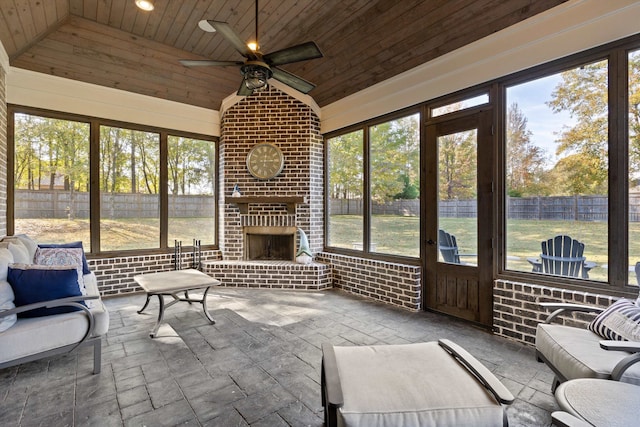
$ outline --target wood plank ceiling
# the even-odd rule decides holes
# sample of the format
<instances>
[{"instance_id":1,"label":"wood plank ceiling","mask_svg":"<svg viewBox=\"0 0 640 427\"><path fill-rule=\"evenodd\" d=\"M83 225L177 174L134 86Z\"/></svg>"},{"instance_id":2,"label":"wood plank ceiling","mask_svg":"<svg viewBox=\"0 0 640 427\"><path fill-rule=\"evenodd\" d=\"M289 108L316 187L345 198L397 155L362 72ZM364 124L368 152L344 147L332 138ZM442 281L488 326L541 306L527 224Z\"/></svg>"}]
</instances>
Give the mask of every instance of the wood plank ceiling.
<instances>
[{"instance_id":1,"label":"wood plank ceiling","mask_svg":"<svg viewBox=\"0 0 640 427\"><path fill-rule=\"evenodd\" d=\"M238 68L207 67L185 68L177 59L243 60L220 34L203 32L196 23L203 19L226 21L245 41L253 38L255 30L255 0L155 0L155 10L148 12L140 11L131 0L0 0L0 40L8 54L12 66L212 109L219 109L222 100L237 91L241 78ZM324 53L324 58L281 67L314 83L316 87L310 94L320 106L324 106L560 4L565 0L262 0L259 4L259 38L262 52L270 52L311 40L315 41Z\"/></svg>"}]
</instances>

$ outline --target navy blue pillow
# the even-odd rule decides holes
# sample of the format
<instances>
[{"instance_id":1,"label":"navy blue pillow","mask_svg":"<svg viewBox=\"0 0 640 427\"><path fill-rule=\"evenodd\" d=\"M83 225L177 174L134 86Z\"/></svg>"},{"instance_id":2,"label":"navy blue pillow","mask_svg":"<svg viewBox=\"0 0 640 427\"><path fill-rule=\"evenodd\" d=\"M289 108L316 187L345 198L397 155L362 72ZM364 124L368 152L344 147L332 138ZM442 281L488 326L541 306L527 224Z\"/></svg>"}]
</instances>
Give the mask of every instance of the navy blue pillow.
<instances>
[{"instance_id":1,"label":"navy blue pillow","mask_svg":"<svg viewBox=\"0 0 640 427\"><path fill-rule=\"evenodd\" d=\"M91 272L88 265L84 251L82 241L76 241L76 242L56 244L38 244L38 247L43 248L79 248L83 249L82 258L82 267L84 275L89 274Z\"/></svg>"},{"instance_id":2,"label":"navy blue pillow","mask_svg":"<svg viewBox=\"0 0 640 427\"><path fill-rule=\"evenodd\" d=\"M13 289L15 297L14 303L16 307L55 299L82 295L78 283L78 273L76 268L54 269L27 268L29 269L13 268L9 264L7 280ZM38 317L70 312L80 310L80 308L67 306L43 308L32 310L18 314L19 317Z\"/></svg>"}]
</instances>

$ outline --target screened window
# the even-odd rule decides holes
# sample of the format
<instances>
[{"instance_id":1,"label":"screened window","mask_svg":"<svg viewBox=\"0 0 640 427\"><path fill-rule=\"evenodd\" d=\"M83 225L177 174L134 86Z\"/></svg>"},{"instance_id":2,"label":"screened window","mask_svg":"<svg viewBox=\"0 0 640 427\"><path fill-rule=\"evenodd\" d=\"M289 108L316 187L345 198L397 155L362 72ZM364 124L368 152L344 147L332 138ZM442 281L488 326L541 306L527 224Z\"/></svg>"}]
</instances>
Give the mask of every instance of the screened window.
<instances>
[{"instance_id":1,"label":"screened window","mask_svg":"<svg viewBox=\"0 0 640 427\"><path fill-rule=\"evenodd\" d=\"M172 247L176 239L190 246L195 238L204 246L217 245L217 142L178 132L139 128L135 124L119 126L99 120L59 113L43 114L39 110L10 106L14 173L9 179L14 195L8 223L8 233L25 233L41 243L82 241L86 250L94 253L130 250L151 250ZM90 176L96 176L96 181L91 183ZM92 155L93 143L97 151Z\"/></svg>"},{"instance_id":2,"label":"screened window","mask_svg":"<svg viewBox=\"0 0 640 427\"><path fill-rule=\"evenodd\" d=\"M370 153L371 165L370 169L371 207L371 237L369 247L369 251L403 256L418 257L420 253L419 247L420 227L420 147L419 114L416 114L369 127Z\"/></svg>"},{"instance_id":3,"label":"screened window","mask_svg":"<svg viewBox=\"0 0 640 427\"><path fill-rule=\"evenodd\" d=\"M489 94L482 94L480 95L465 99L461 101L439 107L433 108L431 111L431 116L436 117L454 112L481 105L488 104L489 102Z\"/></svg>"},{"instance_id":4,"label":"screened window","mask_svg":"<svg viewBox=\"0 0 640 427\"><path fill-rule=\"evenodd\" d=\"M100 204L101 208L100 223L100 246L103 251L155 248L160 247L160 204L159 187L160 183L159 134L116 127L100 126Z\"/></svg>"},{"instance_id":5,"label":"screened window","mask_svg":"<svg viewBox=\"0 0 640 427\"><path fill-rule=\"evenodd\" d=\"M609 166L608 109L608 61L599 61L507 88L506 145L506 269L603 281L608 281L608 172ZM556 236L568 236L572 239L560 238Z\"/></svg>"},{"instance_id":6,"label":"screened window","mask_svg":"<svg viewBox=\"0 0 640 427\"><path fill-rule=\"evenodd\" d=\"M29 114L19 113L14 116L14 234L25 233L44 243L82 241L85 248L90 248L89 199L89 124L77 121L58 119Z\"/></svg>"},{"instance_id":7,"label":"screened window","mask_svg":"<svg viewBox=\"0 0 640 427\"><path fill-rule=\"evenodd\" d=\"M327 138L328 192L328 233L327 246L380 254L416 258L420 256L420 115L417 113L369 125L358 130Z\"/></svg>"},{"instance_id":8,"label":"screened window","mask_svg":"<svg viewBox=\"0 0 640 427\"><path fill-rule=\"evenodd\" d=\"M628 143L629 193L629 222L628 226L629 278L628 283L637 286L640 282L639 276L640 272L640 239L640 50L635 50L628 54L628 75L629 107L628 122L629 139Z\"/></svg>"},{"instance_id":9,"label":"screened window","mask_svg":"<svg viewBox=\"0 0 640 427\"><path fill-rule=\"evenodd\" d=\"M328 195L328 206L329 210L328 223L329 232L327 242L328 246L363 250L363 227L364 156L363 131L359 130L331 138L327 140L328 174L329 178Z\"/></svg>"},{"instance_id":10,"label":"screened window","mask_svg":"<svg viewBox=\"0 0 640 427\"><path fill-rule=\"evenodd\" d=\"M170 135L168 139L168 202L169 208L168 215L169 221L168 228L170 245L177 240L186 245L191 244L194 239L198 240L203 244L213 244L215 240L215 228L211 226L212 219L215 218L215 208L216 152L214 142Z\"/></svg>"}]
</instances>

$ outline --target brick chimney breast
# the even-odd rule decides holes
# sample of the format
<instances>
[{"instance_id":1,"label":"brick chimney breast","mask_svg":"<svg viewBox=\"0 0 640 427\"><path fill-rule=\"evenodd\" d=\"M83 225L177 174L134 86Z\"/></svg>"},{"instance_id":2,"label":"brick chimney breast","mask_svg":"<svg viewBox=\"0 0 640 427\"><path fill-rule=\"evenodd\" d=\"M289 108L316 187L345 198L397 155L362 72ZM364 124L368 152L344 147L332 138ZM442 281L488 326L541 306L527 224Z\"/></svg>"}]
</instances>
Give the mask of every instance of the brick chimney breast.
<instances>
[{"instance_id":1,"label":"brick chimney breast","mask_svg":"<svg viewBox=\"0 0 640 427\"><path fill-rule=\"evenodd\" d=\"M266 226L279 227L301 227L308 236L311 250L315 253L321 251L324 243L323 175L323 139L320 133L320 120L312 108L272 86L268 86L241 100L224 112L221 123L220 154L220 221L221 237L220 246L225 260L242 260L245 252L243 241L244 227ZM284 156L284 167L279 175L269 180L258 180L247 171L246 157L254 144L265 142L278 146ZM256 198L260 200L246 204L243 212L231 196L236 184L243 198ZM269 202L268 197L289 198L303 201L290 204Z\"/></svg>"}]
</instances>

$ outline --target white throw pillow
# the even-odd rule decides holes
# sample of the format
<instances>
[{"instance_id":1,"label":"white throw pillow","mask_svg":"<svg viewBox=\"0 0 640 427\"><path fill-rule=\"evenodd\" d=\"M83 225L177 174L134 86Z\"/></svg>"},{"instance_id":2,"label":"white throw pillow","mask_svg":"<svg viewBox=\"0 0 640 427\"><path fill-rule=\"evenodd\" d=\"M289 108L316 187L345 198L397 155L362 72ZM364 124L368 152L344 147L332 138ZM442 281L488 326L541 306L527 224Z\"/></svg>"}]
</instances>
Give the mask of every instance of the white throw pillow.
<instances>
[{"instance_id":1,"label":"white throw pillow","mask_svg":"<svg viewBox=\"0 0 640 427\"><path fill-rule=\"evenodd\" d=\"M29 258L28 251L24 244L20 240L16 239L16 241L10 241L8 245L8 249L13 256L14 262L18 263L29 264L33 263L33 260Z\"/></svg>"},{"instance_id":2,"label":"white throw pillow","mask_svg":"<svg viewBox=\"0 0 640 427\"><path fill-rule=\"evenodd\" d=\"M6 280L6 275L4 280L0 280L0 312L11 309L15 308L14 299L14 294L12 289L10 285ZM3 317L0 317L0 333L7 330L16 323L17 319L17 314L12 315Z\"/></svg>"},{"instance_id":3,"label":"white throw pillow","mask_svg":"<svg viewBox=\"0 0 640 427\"><path fill-rule=\"evenodd\" d=\"M9 264L14 262L13 256L10 251L6 248L0 248L0 281L7 281L8 265Z\"/></svg>"},{"instance_id":4,"label":"white throw pillow","mask_svg":"<svg viewBox=\"0 0 640 427\"><path fill-rule=\"evenodd\" d=\"M35 241L25 234L21 234L13 236L19 239L27 249L31 263L35 258L35 254L38 247L37 243Z\"/></svg>"}]
</instances>

